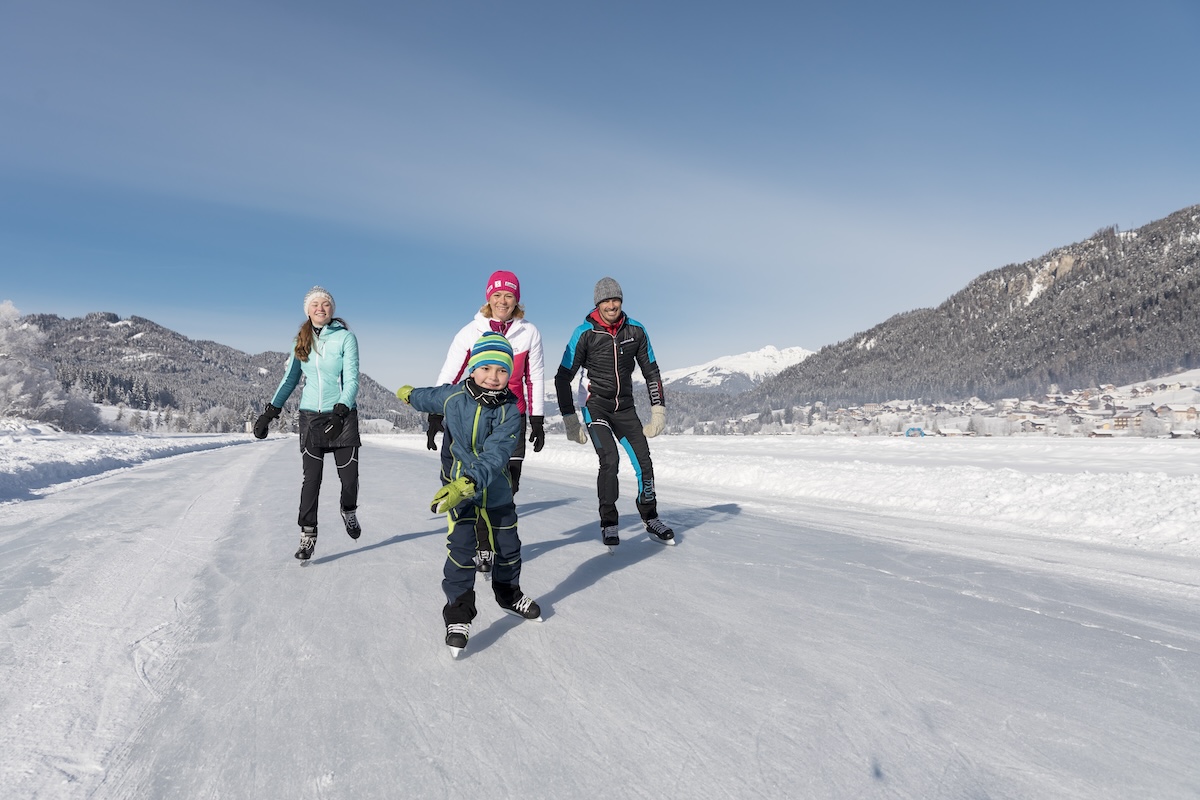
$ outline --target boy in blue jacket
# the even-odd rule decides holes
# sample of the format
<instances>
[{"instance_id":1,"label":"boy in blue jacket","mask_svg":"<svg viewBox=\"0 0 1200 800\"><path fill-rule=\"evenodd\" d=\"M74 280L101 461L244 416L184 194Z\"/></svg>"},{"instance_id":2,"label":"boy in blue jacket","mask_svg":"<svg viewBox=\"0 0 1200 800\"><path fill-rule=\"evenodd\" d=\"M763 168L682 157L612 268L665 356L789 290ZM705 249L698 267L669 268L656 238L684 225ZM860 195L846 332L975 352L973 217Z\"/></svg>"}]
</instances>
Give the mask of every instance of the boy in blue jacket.
<instances>
[{"instance_id":1,"label":"boy in blue jacket","mask_svg":"<svg viewBox=\"0 0 1200 800\"><path fill-rule=\"evenodd\" d=\"M481 336L472 347L467 367L467 378L460 383L425 388L401 387L396 395L421 413L443 415L443 426L450 432L452 461L451 480L435 493L430 511L448 514L450 527L442 587L447 600L443 610L447 644L456 658L467 643L470 624L476 614L475 591L476 522L481 516L491 534L494 556L492 588L497 602L504 611L524 619L541 622L540 606L520 589L521 559L516 510L507 466L521 434L521 418L516 399L507 386L513 366L513 351L506 337L490 331Z\"/></svg>"}]
</instances>

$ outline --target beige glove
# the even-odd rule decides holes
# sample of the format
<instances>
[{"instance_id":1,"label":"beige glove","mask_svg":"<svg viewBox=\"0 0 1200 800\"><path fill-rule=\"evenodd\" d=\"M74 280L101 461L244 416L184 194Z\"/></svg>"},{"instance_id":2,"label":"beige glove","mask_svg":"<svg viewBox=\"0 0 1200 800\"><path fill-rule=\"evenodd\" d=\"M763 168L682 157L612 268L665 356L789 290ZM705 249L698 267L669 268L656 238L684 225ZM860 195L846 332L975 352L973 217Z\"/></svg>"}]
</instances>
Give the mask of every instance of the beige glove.
<instances>
[{"instance_id":1,"label":"beige glove","mask_svg":"<svg viewBox=\"0 0 1200 800\"><path fill-rule=\"evenodd\" d=\"M666 427L666 417L665 406L661 405L654 405L651 409L651 418L648 424L643 427L643 433L648 438L652 438L662 433Z\"/></svg>"},{"instance_id":2,"label":"beige glove","mask_svg":"<svg viewBox=\"0 0 1200 800\"><path fill-rule=\"evenodd\" d=\"M563 420L566 431L567 439L583 444L587 444L589 438L587 433L583 428L578 418L574 413L568 415L564 415Z\"/></svg>"}]
</instances>

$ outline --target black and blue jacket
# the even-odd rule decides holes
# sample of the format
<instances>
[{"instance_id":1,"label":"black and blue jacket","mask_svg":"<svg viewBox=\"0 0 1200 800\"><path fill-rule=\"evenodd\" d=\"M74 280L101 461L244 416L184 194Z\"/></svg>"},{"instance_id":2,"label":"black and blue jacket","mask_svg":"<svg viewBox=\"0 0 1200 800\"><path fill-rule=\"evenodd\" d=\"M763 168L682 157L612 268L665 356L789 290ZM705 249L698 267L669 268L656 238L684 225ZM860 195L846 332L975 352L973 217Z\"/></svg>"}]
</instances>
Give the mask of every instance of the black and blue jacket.
<instances>
[{"instance_id":1,"label":"black and blue jacket","mask_svg":"<svg viewBox=\"0 0 1200 800\"><path fill-rule=\"evenodd\" d=\"M609 412L633 408L632 375L636 363L646 381L651 405L665 405L662 379L646 329L642 324L623 314L614 326L606 326L600 318L598 311L593 311L572 334L555 377L555 387L560 411L564 416L576 411L570 383L581 368L586 371L588 383L587 407Z\"/></svg>"}]
</instances>

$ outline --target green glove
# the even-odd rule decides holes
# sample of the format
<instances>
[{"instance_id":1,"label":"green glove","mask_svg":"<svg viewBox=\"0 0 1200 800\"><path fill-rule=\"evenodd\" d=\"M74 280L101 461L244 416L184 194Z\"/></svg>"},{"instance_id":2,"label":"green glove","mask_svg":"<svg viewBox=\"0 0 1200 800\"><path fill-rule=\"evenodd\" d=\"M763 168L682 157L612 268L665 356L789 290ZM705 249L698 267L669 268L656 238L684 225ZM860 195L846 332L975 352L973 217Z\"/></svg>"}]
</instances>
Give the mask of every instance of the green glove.
<instances>
[{"instance_id":1,"label":"green glove","mask_svg":"<svg viewBox=\"0 0 1200 800\"><path fill-rule=\"evenodd\" d=\"M409 399L411 394L414 389L411 385L406 385L399 388L396 392L396 396L404 402L409 403Z\"/></svg>"},{"instance_id":2,"label":"green glove","mask_svg":"<svg viewBox=\"0 0 1200 800\"><path fill-rule=\"evenodd\" d=\"M643 428L644 435L648 438L652 438L660 434L665 430L666 424L666 417L665 406L661 405L654 405L651 409L651 419Z\"/></svg>"},{"instance_id":3,"label":"green glove","mask_svg":"<svg viewBox=\"0 0 1200 800\"><path fill-rule=\"evenodd\" d=\"M586 444L588 440L588 434L583 428L578 418L575 414L568 414L563 417L564 425L566 429L566 434L568 439L582 444Z\"/></svg>"},{"instance_id":4,"label":"green glove","mask_svg":"<svg viewBox=\"0 0 1200 800\"><path fill-rule=\"evenodd\" d=\"M434 496L430 507L431 513L444 513L453 508L457 507L462 501L472 498L475 493L475 486L471 479L463 476L440 488Z\"/></svg>"}]
</instances>

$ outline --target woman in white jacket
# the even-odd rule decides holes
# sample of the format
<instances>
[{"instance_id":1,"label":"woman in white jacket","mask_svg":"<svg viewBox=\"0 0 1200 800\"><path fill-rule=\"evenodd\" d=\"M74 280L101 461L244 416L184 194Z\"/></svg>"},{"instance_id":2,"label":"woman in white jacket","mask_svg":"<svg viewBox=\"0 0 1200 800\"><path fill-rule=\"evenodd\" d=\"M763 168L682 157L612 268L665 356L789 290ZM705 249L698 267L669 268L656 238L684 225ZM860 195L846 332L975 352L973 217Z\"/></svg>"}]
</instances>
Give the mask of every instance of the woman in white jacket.
<instances>
[{"instance_id":1,"label":"woman in white jacket","mask_svg":"<svg viewBox=\"0 0 1200 800\"><path fill-rule=\"evenodd\" d=\"M521 431L516 450L507 466L513 493L518 491L525 451L526 429L535 453L544 447L544 371L542 342L539 330L525 318L525 309L520 303L520 284L516 275L508 271L496 271L491 275L485 288L485 302L473 319L455 335L437 379L437 385L463 381L472 347L482 334L491 331L504 335L512 346L514 366L510 377L509 388L516 397L521 417ZM443 432L441 476L443 483L449 482L451 463L448 435L443 429L441 415L431 414L428 419L427 444L429 450L437 450L436 433ZM482 523L477 531L479 542L478 567L481 572L490 573L494 539L491 531Z\"/></svg>"}]
</instances>

